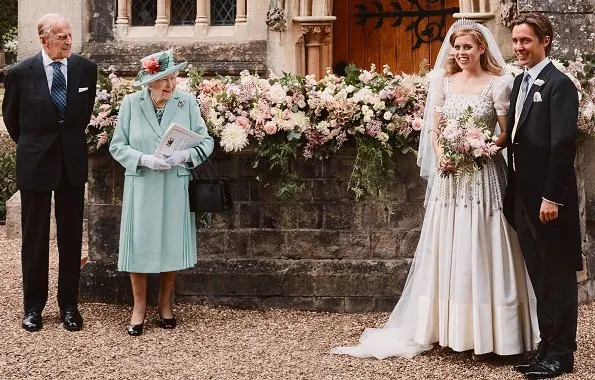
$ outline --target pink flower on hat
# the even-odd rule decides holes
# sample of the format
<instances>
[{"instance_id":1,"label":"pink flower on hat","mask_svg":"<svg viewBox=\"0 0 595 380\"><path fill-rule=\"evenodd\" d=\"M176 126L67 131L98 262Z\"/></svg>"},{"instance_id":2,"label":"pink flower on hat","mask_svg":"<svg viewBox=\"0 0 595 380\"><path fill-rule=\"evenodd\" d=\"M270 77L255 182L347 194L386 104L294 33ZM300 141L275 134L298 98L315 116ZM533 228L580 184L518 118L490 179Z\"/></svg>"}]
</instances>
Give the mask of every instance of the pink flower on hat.
<instances>
[{"instance_id":1,"label":"pink flower on hat","mask_svg":"<svg viewBox=\"0 0 595 380\"><path fill-rule=\"evenodd\" d=\"M142 62L143 70L149 74L155 74L159 72L160 66L159 61L155 58L157 57L152 57L148 59L147 59Z\"/></svg>"}]
</instances>

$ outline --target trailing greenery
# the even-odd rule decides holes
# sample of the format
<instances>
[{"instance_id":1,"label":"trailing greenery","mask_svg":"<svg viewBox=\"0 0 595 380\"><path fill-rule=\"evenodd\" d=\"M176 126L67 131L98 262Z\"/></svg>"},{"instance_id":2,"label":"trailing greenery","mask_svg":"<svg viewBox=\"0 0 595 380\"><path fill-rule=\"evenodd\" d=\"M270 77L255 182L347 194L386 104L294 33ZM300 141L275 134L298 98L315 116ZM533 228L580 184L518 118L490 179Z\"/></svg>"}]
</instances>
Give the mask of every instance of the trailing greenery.
<instances>
[{"instance_id":1,"label":"trailing greenery","mask_svg":"<svg viewBox=\"0 0 595 380\"><path fill-rule=\"evenodd\" d=\"M5 220L6 216L6 202L16 191L16 155L14 147L14 143L10 139L7 134L2 132L0 135L0 220Z\"/></svg>"},{"instance_id":2,"label":"trailing greenery","mask_svg":"<svg viewBox=\"0 0 595 380\"><path fill-rule=\"evenodd\" d=\"M363 136L356 139L356 157L348 188L354 192L356 200L369 196L382 199L385 191L390 184L393 178L394 174L392 159L392 148L369 136Z\"/></svg>"},{"instance_id":3,"label":"trailing greenery","mask_svg":"<svg viewBox=\"0 0 595 380\"><path fill-rule=\"evenodd\" d=\"M305 190L305 185L299 182L299 176L293 171L298 149L298 144L297 140L269 139L262 142L258 148L253 167L259 169L260 176L257 178L266 186L273 183L276 187L276 197L281 201L288 204L293 204L298 200L300 195Z\"/></svg>"},{"instance_id":4,"label":"trailing greenery","mask_svg":"<svg viewBox=\"0 0 595 380\"><path fill-rule=\"evenodd\" d=\"M4 46L5 40L12 30L16 30L18 23L18 0L2 0L0 3L0 48Z\"/></svg>"}]
</instances>

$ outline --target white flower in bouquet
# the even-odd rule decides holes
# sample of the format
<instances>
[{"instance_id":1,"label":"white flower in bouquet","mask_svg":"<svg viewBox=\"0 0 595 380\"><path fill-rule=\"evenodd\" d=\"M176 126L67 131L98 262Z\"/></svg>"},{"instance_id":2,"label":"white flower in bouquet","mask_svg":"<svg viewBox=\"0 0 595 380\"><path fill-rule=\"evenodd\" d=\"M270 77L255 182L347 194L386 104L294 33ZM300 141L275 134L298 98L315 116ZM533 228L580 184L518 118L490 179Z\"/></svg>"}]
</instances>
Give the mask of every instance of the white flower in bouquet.
<instances>
[{"instance_id":1,"label":"white flower in bouquet","mask_svg":"<svg viewBox=\"0 0 595 380\"><path fill-rule=\"evenodd\" d=\"M247 130L235 124L229 123L223 127L221 132L220 139L220 145L224 150L226 152L239 151L248 145L248 135Z\"/></svg>"},{"instance_id":2,"label":"white flower in bouquet","mask_svg":"<svg viewBox=\"0 0 595 380\"><path fill-rule=\"evenodd\" d=\"M383 119L387 121L390 121L391 120L393 115L392 112L388 111L386 111L383 115Z\"/></svg>"},{"instance_id":3,"label":"white flower in bouquet","mask_svg":"<svg viewBox=\"0 0 595 380\"><path fill-rule=\"evenodd\" d=\"M384 143L388 142L389 139L389 135L386 133L381 131L379 132L378 132L376 136L375 136L377 140L378 140L382 143Z\"/></svg>"},{"instance_id":4,"label":"white flower in bouquet","mask_svg":"<svg viewBox=\"0 0 595 380\"><path fill-rule=\"evenodd\" d=\"M367 84L374 79L374 78L376 74L368 71L367 70L363 70L359 76L358 78L362 83Z\"/></svg>"},{"instance_id":5,"label":"white flower in bouquet","mask_svg":"<svg viewBox=\"0 0 595 380\"><path fill-rule=\"evenodd\" d=\"M310 126L310 121L308 115L306 115L306 113L302 111L297 111L299 112L293 112L289 115L290 119L297 128L298 132L303 132L307 130Z\"/></svg>"}]
</instances>

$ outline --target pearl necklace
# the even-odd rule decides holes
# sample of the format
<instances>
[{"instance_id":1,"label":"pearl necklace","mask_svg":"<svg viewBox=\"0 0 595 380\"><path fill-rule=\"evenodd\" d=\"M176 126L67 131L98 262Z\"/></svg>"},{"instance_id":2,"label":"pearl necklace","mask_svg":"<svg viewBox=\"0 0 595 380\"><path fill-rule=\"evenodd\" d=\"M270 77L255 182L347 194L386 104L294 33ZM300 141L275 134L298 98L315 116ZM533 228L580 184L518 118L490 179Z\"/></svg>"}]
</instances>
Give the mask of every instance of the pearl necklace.
<instances>
[{"instance_id":1,"label":"pearl necklace","mask_svg":"<svg viewBox=\"0 0 595 380\"><path fill-rule=\"evenodd\" d=\"M151 97L151 99L153 104L155 108L162 109L166 106L168 99L166 99L164 100L162 105L160 105Z\"/></svg>"}]
</instances>

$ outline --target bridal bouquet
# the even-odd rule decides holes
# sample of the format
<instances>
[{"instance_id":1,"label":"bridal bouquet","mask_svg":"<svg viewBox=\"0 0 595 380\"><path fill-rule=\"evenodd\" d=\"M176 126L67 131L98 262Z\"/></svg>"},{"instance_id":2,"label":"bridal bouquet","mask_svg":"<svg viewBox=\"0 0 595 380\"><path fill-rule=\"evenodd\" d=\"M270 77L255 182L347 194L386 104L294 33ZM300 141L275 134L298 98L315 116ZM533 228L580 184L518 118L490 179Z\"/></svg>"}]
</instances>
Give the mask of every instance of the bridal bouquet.
<instances>
[{"instance_id":1,"label":"bridal bouquet","mask_svg":"<svg viewBox=\"0 0 595 380\"><path fill-rule=\"evenodd\" d=\"M472 108L468 107L466 111L457 119L451 119L442 117L439 123L438 130L439 134L438 141L443 150L443 157L439 169L444 176L451 174L457 176L464 173L471 173L479 170L485 161L492 157L497 153L499 148L495 143L496 137L484 120L474 118Z\"/></svg>"}]
</instances>

